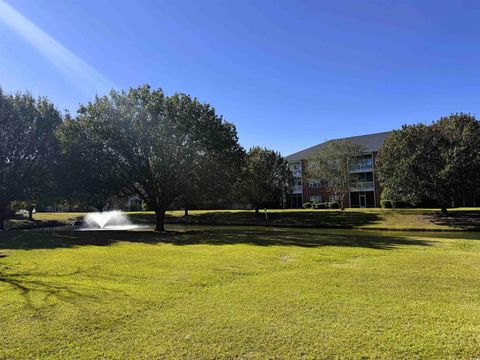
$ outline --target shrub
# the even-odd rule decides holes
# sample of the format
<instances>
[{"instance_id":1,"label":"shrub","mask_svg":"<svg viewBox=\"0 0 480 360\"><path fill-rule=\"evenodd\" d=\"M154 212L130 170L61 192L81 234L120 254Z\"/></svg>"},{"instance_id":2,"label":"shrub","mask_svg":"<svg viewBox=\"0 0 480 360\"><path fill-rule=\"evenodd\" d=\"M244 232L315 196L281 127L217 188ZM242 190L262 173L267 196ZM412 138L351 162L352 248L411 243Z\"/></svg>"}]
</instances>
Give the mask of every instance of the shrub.
<instances>
[{"instance_id":1,"label":"shrub","mask_svg":"<svg viewBox=\"0 0 480 360\"><path fill-rule=\"evenodd\" d=\"M334 209L339 209L340 207L340 203L338 201L334 201L329 203L329 208Z\"/></svg>"},{"instance_id":2,"label":"shrub","mask_svg":"<svg viewBox=\"0 0 480 360\"><path fill-rule=\"evenodd\" d=\"M381 207L384 208L393 208L394 206L393 202L392 200L384 199L383 199L379 202L381 203Z\"/></svg>"},{"instance_id":3,"label":"shrub","mask_svg":"<svg viewBox=\"0 0 480 360\"><path fill-rule=\"evenodd\" d=\"M314 206L315 209L325 209L327 208L326 204L322 202L317 202L319 203L315 203Z\"/></svg>"},{"instance_id":4,"label":"shrub","mask_svg":"<svg viewBox=\"0 0 480 360\"><path fill-rule=\"evenodd\" d=\"M312 208L312 203L310 202L306 202L303 204L303 208Z\"/></svg>"}]
</instances>

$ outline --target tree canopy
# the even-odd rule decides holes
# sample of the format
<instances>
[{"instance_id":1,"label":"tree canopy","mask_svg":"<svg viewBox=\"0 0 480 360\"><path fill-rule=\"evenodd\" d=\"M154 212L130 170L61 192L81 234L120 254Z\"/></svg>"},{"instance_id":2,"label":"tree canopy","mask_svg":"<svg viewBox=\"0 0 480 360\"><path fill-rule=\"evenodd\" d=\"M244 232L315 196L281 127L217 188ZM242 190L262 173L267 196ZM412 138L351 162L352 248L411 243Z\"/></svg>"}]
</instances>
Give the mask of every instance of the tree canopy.
<instances>
[{"instance_id":1,"label":"tree canopy","mask_svg":"<svg viewBox=\"0 0 480 360\"><path fill-rule=\"evenodd\" d=\"M107 151L103 146L103 141L96 133L95 124L87 119L80 121L67 116L64 122L57 132L62 147L62 162L58 170L63 180L59 187L64 199L82 207L93 207L100 211L104 210L108 202L112 197L121 193L123 178L119 175L118 162L113 153Z\"/></svg>"},{"instance_id":2,"label":"tree canopy","mask_svg":"<svg viewBox=\"0 0 480 360\"><path fill-rule=\"evenodd\" d=\"M445 215L447 207L453 205L454 201L468 194L475 195L480 170L480 123L470 114L458 113L438 120L430 125L421 124L404 126L399 130L393 131L380 150L377 162L378 175L381 182L388 190L392 200L401 201L414 204L426 199L432 199L438 202Z\"/></svg>"},{"instance_id":3,"label":"tree canopy","mask_svg":"<svg viewBox=\"0 0 480 360\"><path fill-rule=\"evenodd\" d=\"M59 146L55 135L55 131L62 121L61 115L51 102L45 98L35 99L30 93L7 95L0 88L0 222L0 230L3 230L6 213L12 201L24 201L30 204L34 204L48 196L52 196L55 189L54 184L55 167L58 161Z\"/></svg>"},{"instance_id":4,"label":"tree canopy","mask_svg":"<svg viewBox=\"0 0 480 360\"><path fill-rule=\"evenodd\" d=\"M93 102L81 107L77 119L73 122L67 122L66 126L74 126L82 131L83 136L73 137L73 141L82 141L81 147L90 149L84 154L87 162L90 158L101 159L113 170L106 177L114 173L119 182L123 194L139 196L156 214L156 231L164 230L164 214L168 207L177 199L192 189L201 188L200 183L207 182L212 178L204 175L209 171L218 175L217 181L211 183L212 187L221 182L221 173L242 158L243 151L239 144L235 127L218 115L210 105L202 103L186 94L176 94L167 97L161 89L152 89L147 85L120 92L112 91L109 96L97 97ZM210 168L211 164L217 164L215 169Z\"/></svg>"},{"instance_id":5,"label":"tree canopy","mask_svg":"<svg viewBox=\"0 0 480 360\"><path fill-rule=\"evenodd\" d=\"M269 203L273 203L280 204L283 195L291 184L292 175L287 162L279 153L265 148L257 147L252 147L248 152L240 180L237 184L237 192L241 200L252 205L258 214L259 207Z\"/></svg>"}]
</instances>

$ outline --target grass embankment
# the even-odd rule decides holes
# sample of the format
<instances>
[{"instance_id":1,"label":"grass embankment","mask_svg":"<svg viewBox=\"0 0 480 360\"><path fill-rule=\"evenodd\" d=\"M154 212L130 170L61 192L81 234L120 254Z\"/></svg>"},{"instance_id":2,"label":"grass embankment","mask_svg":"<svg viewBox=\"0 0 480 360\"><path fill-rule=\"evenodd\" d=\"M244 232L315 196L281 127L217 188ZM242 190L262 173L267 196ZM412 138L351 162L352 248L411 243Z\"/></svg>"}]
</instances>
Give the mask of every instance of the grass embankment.
<instances>
[{"instance_id":1,"label":"grass embankment","mask_svg":"<svg viewBox=\"0 0 480 360\"><path fill-rule=\"evenodd\" d=\"M15 218L6 221L6 225L7 229L31 229L43 227L52 227L64 225L69 224L84 217L85 213L77 213L73 212L67 213L58 213L39 213L33 215L33 221L29 221L27 216L23 217L19 216Z\"/></svg>"},{"instance_id":2,"label":"grass embankment","mask_svg":"<svg viewBox=\"0 0 480 360\"><path fill-rule=\"evenodd\" d=\"M385 359L434 358L471 359L480 356L480 243L478 233L446 233L380 232L340 230L238 228L234 231L217 227L210 230L158 234L151 232L62 232L44 231L8 232L0 234L0 252L8 255L0 260L0 359L50 358L54 359L131 358L228 359L305 358L381 358Z\"/></svg>"},{"instance_id":3,"label":"grass embankment","mask_svg":"<svg viewBox=\"0 0 480 360\"><path fill-rule=\"evenodd\" d=\"M283 227L345 228L354 229L399 230L415 230L419 231L430 230L480 230L480 209L464 209L451 210L448 217L441 217L438 210L434 209L347 209L343 211L339 210L267 210L268 220L267 222L263 213L256 217L254 211L191 211L189 217L184 217L182 211L173 211L168 213L166 221L172 223L207 225L265 225ZM134 222L147 223L154 223L154 214L150 212L129 213Z\"/></svg>"}]
</instances>

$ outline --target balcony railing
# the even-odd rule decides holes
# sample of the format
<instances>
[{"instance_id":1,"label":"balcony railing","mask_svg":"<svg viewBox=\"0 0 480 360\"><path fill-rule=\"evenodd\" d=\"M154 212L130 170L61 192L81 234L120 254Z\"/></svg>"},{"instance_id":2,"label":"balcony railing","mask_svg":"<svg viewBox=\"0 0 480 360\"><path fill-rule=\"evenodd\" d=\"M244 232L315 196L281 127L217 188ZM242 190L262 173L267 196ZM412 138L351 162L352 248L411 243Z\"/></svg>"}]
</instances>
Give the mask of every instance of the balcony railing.
<instances>
[{"instance_id":1,"label":"balcony railing","mask_svg":"<svg viewBox=\"0 0 480 360\"><path fill-rule=\"evenodd\" d=\"M294 194L302 193L303 192L303 188L302 185L294 185L293 187L292 185L291 192Z\"/></svg>"},{"instance_id":2,"label":"balcony railing","mask_svg":"<svg viewBox=\"0 0 480 360\"><path fill-rule=\"evenodd\" d=\"M350 184L350 191L360 191L373 190L374 188L374 182L372 181L357 181L359 182L354 182Z\"/></svg>"},{"instance_id":3,"label":"balcony railing","mask_svg":"<svg viewBox=\"0 0 480 360\"><path fill-rule=\"evenodd\" d=\"M373 164L369 163L364 163L366 164L353 164L349 166L350 173L351 172L357 172L372 171L373 167Z\"/></svg>"}]
</instances>

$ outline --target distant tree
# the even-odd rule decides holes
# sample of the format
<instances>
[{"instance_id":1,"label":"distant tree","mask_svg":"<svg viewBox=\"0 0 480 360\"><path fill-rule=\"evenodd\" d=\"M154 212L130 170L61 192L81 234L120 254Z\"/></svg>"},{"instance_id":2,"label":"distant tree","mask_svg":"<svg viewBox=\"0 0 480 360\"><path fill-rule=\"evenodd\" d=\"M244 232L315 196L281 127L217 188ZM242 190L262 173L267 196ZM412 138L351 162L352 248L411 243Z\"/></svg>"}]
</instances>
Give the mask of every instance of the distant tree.
<instances>
[{"instance_id":1,"label":"distant tree","mask_svg":"<svg viewBox=\"0 0 480 360\"><path fill-rule=\"evenodd\" d=\"M209 155L206 154L200 158L193 174L187 186L180 199L180 203L183 207L185 216L188 216L188 211L190 207L218 204L223 201L230 199L236 181L241 173L241 169L245 160L245 154L243 148L228 154L228 158L223 157L221 152L213 152Z\"/></svg>"},{"instance_id":2,"label":"distant tree","mask_svg":"<svg viewBox=\"0 0 480 360\"><path fill-rule=\"evenodd\" d=\"M320 180L323 187L340 199L340 205L343 210L344 207L343 200L350 191L351 180L350 165L357 161L358 157L363 155L366 152L364 147L346 140L334 140L326 143L322 147L312 158L308 160L308 168L305 176L305 180L309 180L316 179Z\"/></svg>"},{"instance_id":3,"label":"distant tree","mask_svg":"<svg viewBox=\"0 0 480 360\"><path fill-rule=\"evenodd\" d=\"M460 113L445 117L428 126L423 124L404 126L399 130L394 131L386 140L379 153L377 161L377 168L380 181L398 201L417 203L426 199L435 200L441 207L442 214L446 216L448 207L452 205L453 200L466 193L473 194L478 191L478 178L480 174L480 124L472 115Z\"/></svg>"},{"instance_id":4,"label":"distant tree","mask_svg":"<svg viewBox=\"0 0 480 360\"><path fill-rule=\"evenodd\" d=\"M153 90L147 85L138 88L120 92L112 91L109 96L98 97L92 102L80 108L77 121L79 127L84 128L89 136L82 145L98 153L95 157L99 159L105 159L120 183L124 194L137 196L144 201L147 206L156 212L156 231L164 231L164 220L165 212L172 203L192 188L192 184L204 181L201 168L210 162L226 166L243 151L239 145L235 127L218 116L210 105L201 103L196 99L184 94L165 96L161 89Z\"/></svg>"},{"instance_id":5,"label":"distant tree","mask_svg":"<svg viewBox=\"0 0 480 360\"><path fill-rule=\"evenodd\" d=\"M385 141L379 152L376 162L376 168L379 179L383 186L387 189L392 200L413 204L417 203L427 196L441 197L447 190L438 181L438 171L442 166L442 161L439 144L439 139L429 126L420 124L416 125L405 125L399 130L393 131ZM438 191L438 195L431 193Z\"/></svg>"},{"instance_id":6,"label":"distant tree","mask_svg":"<svg viewBox=\"0 0 480 360\"><path fill-rule=\"evenodd\" d=\"M247 154L246 161L242 171L241 177L236 187L236 191L240 199L245 202L252 204L257 215L259 214L259 207L269 203L280 203L284 194L291 184L292 175L287 162L279 153L265 148L257 147L252 147Z\"/></svg>"},{"instance_id":7,"label":"distant tree","mask_svg":"<svg viewBox=\"0 0 480 360\"><path fill-rule=\"evenodd\" d=\"M44 98L34 99L30 93L9 95L0 90L0 225L0 230L4 230L4 223L7 211L12 201L24 201L31 217L33 209L38 202L53 196L54 188L54 172L58 159L58 143L55 136L55 131L62 121L62 117L51 102Z\"/></svg>"}]
</instances>

